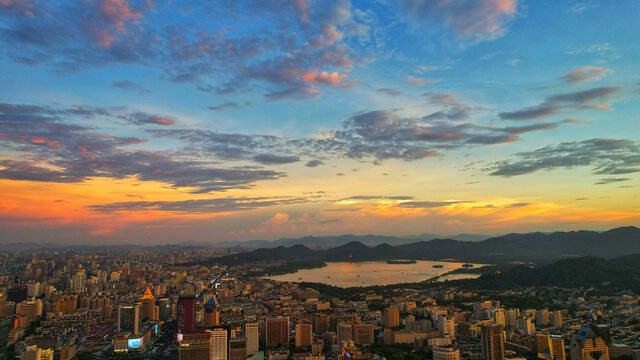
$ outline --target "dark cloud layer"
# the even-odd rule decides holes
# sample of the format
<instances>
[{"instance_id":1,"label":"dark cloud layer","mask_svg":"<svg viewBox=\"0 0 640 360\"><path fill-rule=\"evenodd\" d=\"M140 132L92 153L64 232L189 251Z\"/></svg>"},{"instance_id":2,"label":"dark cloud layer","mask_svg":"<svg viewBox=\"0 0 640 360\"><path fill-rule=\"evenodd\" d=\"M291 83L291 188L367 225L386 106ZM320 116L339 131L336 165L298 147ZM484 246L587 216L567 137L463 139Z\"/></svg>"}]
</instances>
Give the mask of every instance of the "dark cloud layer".
<instances>
[{"instance_id":1,"label":"dark cloud layer","mask_svg":"<svg viewBox=\"0 0 640 360\"><path fill-rule=\"evenodd\" d=\"M557 94L548 96L544 102L535 106L509 112L502 112L498 114L501 119L518 121L527 120L535 120L545 118L561 112L567 108L607 109L608 103L613 95L622 89L619 87L599 87L581 91Z\"/></svg>"},{"instance_id":2,"label":"dark cloud layer","mask_svg":"<svg viewBox=\"0 0 640 360\"><path fill-rule=\"evenodd\" d=\"M132 82L128 80L121 80L112 83L113 87L125 90L133 91L137 91L141 94L148 94L152 91L148 89L139 84Z\"/></svg>"},{"instance_id":3,"label":"dark cloud layer","mask_svg":"<svg viewBox=\"0 0 640 360\"><path fill-rule=\"evenodd\" d=\"M227 198L204 199L177 201L152 201L120 202L88 206L90 210L103 213L107 213L121 211L158 211L192 213L217 213L239 211L257 209L267 207L300 204L312 201L302 197L278 197L274 198L264 197L258 197L254 198L246 197L229 197Z\"/></svg>"},{"instance_id":4,"label":"dark cloud layer","mask_svg":"<svg viewBox=\"0 0 640 360\"><path fill-rule=\"evenodd\" d=\"M640 172L640 145L630 140L616 139L595 138L578 142L567 142L556 145L552 145L527 152L516 153L514 159L497 162L490 167L491 175L500 176L513 176L527 174L542 170L550 170L558 168L570 168L582 166L592 167L594 174L609 175L617 175Z\"/></svg>"},{"instance_id":5,"label":"dark cloud layer","mask_svg":"<svg viewBox=\"0 0 640 360\"><path fill-rule=\"evenodd\" d=\"M132 176L144 181L160 181L178 188L189 188L194 194L238 188L250 188L256 181L277 179L285 175L275 171L259 169L239 169L218 167L209 162L174 158L164 153L136 150L131 147L147 141L134 137L122 137L98 132L86 126L74 124L73 119L80 119L83 124L90 118L111 117L120 118L142 124L164 124L166 119L143 113L126 114L112 113L113 109L82 107L60 109L30 105L0 104L0 150L15 154L12 160L3 160L0 178L15 180L25 180L47 182L79 182L94 177L124 178Z\"/></svg>"}]
</instances>

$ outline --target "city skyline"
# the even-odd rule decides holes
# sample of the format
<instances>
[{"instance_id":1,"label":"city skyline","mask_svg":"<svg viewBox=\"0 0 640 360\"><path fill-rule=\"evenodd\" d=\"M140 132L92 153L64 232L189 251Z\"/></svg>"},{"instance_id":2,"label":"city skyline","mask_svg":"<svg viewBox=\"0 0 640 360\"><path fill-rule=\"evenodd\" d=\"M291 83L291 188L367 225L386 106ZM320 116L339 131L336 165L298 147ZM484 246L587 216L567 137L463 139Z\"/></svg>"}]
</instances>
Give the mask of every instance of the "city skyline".
<instances>
[{"instance_id":1,"label":"city skyline","mask_svg":"<svg viewBox=\"0 0 640 360\"><path fill-rule=\"evenodd\" d=\"M240 1L229 3L191 2L187 5L149 1L42 2L34 0L0 0L0 66L0 189L0 243L27 241L74 244L175 243L183 241L268 240L309 235L374 234L398 236L431 233L445 236L466 233L493 235L518 232L607 229L640 224L637 189L640 169L640 126L638 122L640 82L638 2L603 3L594 1L540 2L517 0L482 0L457 3L443 0L363 1Z\"/></svg>"}]
</instances>

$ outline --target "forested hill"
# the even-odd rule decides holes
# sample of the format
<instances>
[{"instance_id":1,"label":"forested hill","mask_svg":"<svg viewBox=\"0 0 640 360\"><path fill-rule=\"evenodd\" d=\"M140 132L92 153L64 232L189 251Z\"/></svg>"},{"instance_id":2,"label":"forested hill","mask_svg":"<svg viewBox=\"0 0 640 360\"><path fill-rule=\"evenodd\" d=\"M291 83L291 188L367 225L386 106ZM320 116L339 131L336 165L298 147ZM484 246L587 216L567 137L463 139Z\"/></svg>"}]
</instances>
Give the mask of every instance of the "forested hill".
<instances>
[{"instance_id":1,"label":"forested hill","mask_svg":"<svg viewBox=\"0 0 640 360\"><path fill-rule=\"evenodd\" d=\"M207 260L199 264L205 265L217 263L229 265L239 263L267 260L359 261L374 260L405 259L427 260L452 259L477 262L502 263L517 261L551 262L559 259L592 255L608 259L636 253L640 253L640 229L636 227L622 227L603 232L586 231L556 232L548 234L542 233L510 234L477 242L460 241L449 239L437 239L393 246L385 244L370 247L356 241L328 249L314 250L303 245L281 246L275 248L261 249Z\"/></svg>"}]
</instances>

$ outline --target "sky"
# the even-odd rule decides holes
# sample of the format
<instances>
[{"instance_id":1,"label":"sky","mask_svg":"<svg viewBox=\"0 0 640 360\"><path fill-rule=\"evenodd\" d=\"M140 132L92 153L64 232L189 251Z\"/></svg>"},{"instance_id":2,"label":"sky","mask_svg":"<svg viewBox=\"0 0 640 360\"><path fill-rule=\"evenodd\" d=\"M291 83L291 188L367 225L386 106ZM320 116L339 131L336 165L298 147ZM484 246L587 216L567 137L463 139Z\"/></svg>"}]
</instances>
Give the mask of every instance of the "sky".
<instances>
[{"instance_id":1,"label":"sky","mask_svg":"<svg viewBox=\"0 0 640 360\"><path fill-rule=\"evenodd\" d=\"M74 1L0 0L0 241L76 244L163 244L190 241L210 242L319 235L358 234L404 235L477 233L490 235L531 231L598 230L640 224L640 32L639 1L411 0L258 0L209 1L103 0Z\"/></svg>"}]
</instances>

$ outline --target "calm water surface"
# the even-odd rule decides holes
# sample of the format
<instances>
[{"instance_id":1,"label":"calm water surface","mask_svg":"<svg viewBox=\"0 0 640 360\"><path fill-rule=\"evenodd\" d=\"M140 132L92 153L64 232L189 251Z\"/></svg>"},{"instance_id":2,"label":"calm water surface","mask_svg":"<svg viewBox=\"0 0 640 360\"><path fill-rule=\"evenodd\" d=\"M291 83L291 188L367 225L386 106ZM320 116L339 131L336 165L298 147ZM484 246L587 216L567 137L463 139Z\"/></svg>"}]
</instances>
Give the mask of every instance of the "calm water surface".
<instances>
[{"instance_id":1,"label":"calm water surface","mask_svg":"<svg viewBox=\"0 0 640 360\"><path fill-rule=\"evenodd\" d=\"M321 283L342 287L385 285L400 283L420 282L462 267L464 263L460 262L428 261L418 261L414 264L388 264L384 261L368 261L366 262L327 262L327 266L322 268L300 270L294 273L274 276L266 276L266 278L280 281L297 282L303 281ZM448 280L470 278L477 278L479 274L453 274L441 278ZM443 268L433 268L437 264L443 265ZM474 263L474 267L483 266Z\"/></svg>"}]
</instances>

